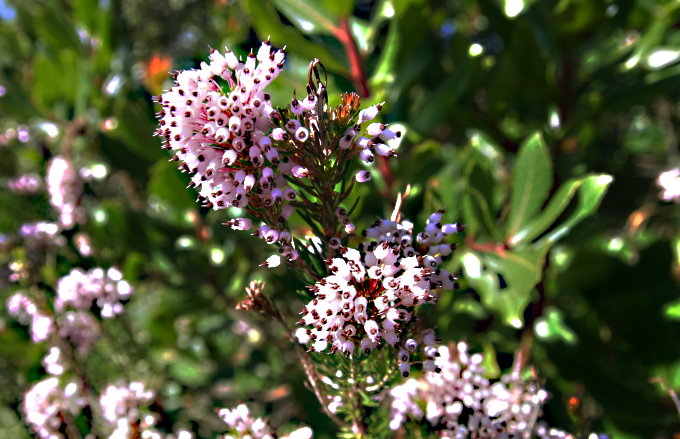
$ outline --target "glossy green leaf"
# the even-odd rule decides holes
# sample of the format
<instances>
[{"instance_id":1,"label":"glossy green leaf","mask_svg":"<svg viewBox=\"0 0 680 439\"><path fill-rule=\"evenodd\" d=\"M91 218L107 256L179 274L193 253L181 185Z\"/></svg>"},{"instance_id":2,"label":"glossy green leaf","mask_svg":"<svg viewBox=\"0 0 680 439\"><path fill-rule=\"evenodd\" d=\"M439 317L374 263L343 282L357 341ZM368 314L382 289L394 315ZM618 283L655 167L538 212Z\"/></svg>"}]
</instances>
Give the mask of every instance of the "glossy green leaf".
<instances>
[{"instance_id":1,"label":"glossy green leaf","mask_svg":"<svg viewBox=\"0 0 680 439\"><path fill-rule=\"evenodd\" d=\"M577 341L577 336L567 325L561 312L556 308L549 308L543 312L543 315L536 320L534 326L534 332L538 338L549 341L552 340L559 340L571 345L575 344Z\"/></svg>"},{"instance_id":2,"label":"glossy green leaf","mask_svg":"<svg viewBox=\"0 0 680 439\"><path fill-rule=\"evenodd\" d=\"M487 201L480 191L474 188L470 188L464 193L462 201L462 207L464 222L470 235L475 236L482 233L482 227L492 237L497 235L497 228L491 213L489 205Z\"/></svg>"},{"instance_id":3,"label":"glossy green leaf","mask_svg":"<svg viewBox=\"0 0 680 439\"><path fill-rule=\"evenodd\" d=\"M513 171L512 182L512 193L510 201L510 210L507 223L506 236L510 237L516 234L518 230L538 212L549 193L552 182L552 167L548 149L540 133L536 133L521 145Z\"/></svg>"},{"instance_id":4,"label":"glossy green leaf","mask_svg":"<svg viewBox=\"0 0 680 439\"><path fill-rule=\"evenodd\" d=\"M319 2L310 0L274 0L274 3L279 11L285 15L301 32L308 34L332 34L336 28L338 19Z\"/></svg>"},{"instance_id":5,"label":"glossy green leaf","mask_svg":"<svg viewBox=\"0 0 680 439\"><path fill-rule=\"evenodd\" d=\"M276 10L273 4L268 2L260 2L253 0L243 0L241 3L243 7L248 13L253 23L253 25L261 39L265 39L268 35L273 43L280 46L286 45L296 48L296 53L305 57L310 60L316 58L320 59L324 66L330 71L343 75L347 75L348 69L345 63L340 61L329 53L326 46L308 40L297 30L288 26L283 26Z\"/></svg>"},{"instance_id":6,"label":"glossy green leaf","mask_svg":"<svg viewBox=\"0 0 680 439\"><path fill-rule=\"evenodd\" d=\"M504 323L516 328L522 327L524 323L523 316L524 310L531 300L533 290L541 279L543 265L548 246L530 248L517 252L508 251L503 254L489 254L484 258L490 269L502 275L507 286L497 292L496 296L489 298L489 305L502 315Z\"/></svg>"},{"instance_id":7,"label":"glossy green leaf","mask_svg":"<svg viewBox=\"0 0 680 439\"><path fill-rule=\"evenodd\" d=\"M498 292L500 287L498 276L486 270L482 261L481 255L475 252L468 251L460 255L464 275L469 285L477 291L481 297L484 304L491 309L496 310L500 308ZM498 304L499 306L493 306Z\"/></svg>"},{"instance_id":8,"label":"glossy green leaf","mask_svg":"<svg viewBox=\"0 0 680 439\"><path fill-rule=\"evenodd\" d=\"M54 53L64 49L71 49L76 50L83 49L73 21L67 14L67 9L55 2L32 2L32 7L30 7L30 14L26 17L30 22L31 26L35 29L42 41L46 42L50 47Z\"/></svg>"},{"instance_id":9,"label":"glossy green leaf","mask_svg":"<svg viewBox=\"0 0 680 439\"><path fill-rule=\"evenodd\" d=\"M575 211L559 226L544 237L540 241L552 245L566 234L576 225L585 218L591 215L595 212L602 200L609 186L613 180L612 176L605 174L600 174L596 175L591 175L585 178L578 193L578 204Z\"/></svg>"},{"instance_id":10,"label":"glossy green leaf","mask_svg":"<svg viewBox=\"0 0 680 439\"><path fill-rule=\"evenodd\" d=\"M508 243L513 246L523 243L528 243L542 233L551 226L567 207L583 183L584 178L570 180L562 185L551 199L547 207L537 217L523 225L515 234L509 237Z\"/></svg>"},{"instance_id":11,"label":"glossy green leaf","mask_svg":"<svg viewBox=\"0 0 680 439\"><path fill-rule=\"evenodd\" d=\"M355 6L356 0L321 0L319 3L323 4L324 9L336 16L347 16L351 14Z\"/></svg>"},{"instance_id":12,"label":"glossy green leaf","mask_svg":"<svg viewBox=\"0 0 680 439\"><path fill-rule=\"evenodd\" d=\"M665 307L665 315L670 319L676 320L680 320L680 299L677 300L669 304Z\"/></svg>"},{"instance_id":13,"label":"glossy green leaf","mask_svg":"<svg viewBox=\"0 0 680 439\"><path fill-rule=\"evenodd\" d=\"M194 386L203 384L208 379L208 375L211 370L211 364L209 363L197 361L184 356L178 356L169 364L169 372L176 380L186 385L190 385Z\"/></svg>"},{"instance_id":14,"label":"glossy green leaf","mask_svg":"<svg viewBox=\"0 0 680 439\"><path fill-rule=\"evenodd\" d=\"M376 89L379 94L384 95L384 88L393 83L395 76L395 64L397 60L399 46L401 37L399 31L398 21L396 19L390 22L388 32L385 40L381 46L381 55L376 67L373 72L370 79L370 84L372 89Z\"/></svg>"},{"instance_id":15,"label":"glossy green leaf","mask_svg":"<svg viewBox=\"0 0 680 439\"><path fill-rule=\"evenodd\" d=\"M496 353L496 350L491 342L487 342L483 344L484 352L484 360L482 364L484 369L484 374L487 378L494 379L499 378L502 372L498 364Z\"/></svg>"},{"instance_id":16,"label":"glossy green leaf","mask_svg":"<svg viewBox=\"0 0 680 439\"><path fill-rule=\"evenodd\" d=\"M155 196L169 204L173 210L180 210L196 206L191 191L187 189L187 182L186 175L178 172L176 164L177 163L162 159L151 168L148 189L149 194Z\"/></svg>"},{"instance_id":17,"label":"glossy green leaf","mask_svg":"<svg viewBox=\"0 0 680 439\"><path fill-rule=\"evenodd\" d=\"M148 160L153 162L167 155L160 147L157 138L150 137L149 134L154 132L156 125L154 121L149 116L145 103L138 101L128 101L121 104L116 110L116 115L118 123L117 127L111 131L112 135L118 137L123 140L126 147Z\"/></svg>"}]
</instances>

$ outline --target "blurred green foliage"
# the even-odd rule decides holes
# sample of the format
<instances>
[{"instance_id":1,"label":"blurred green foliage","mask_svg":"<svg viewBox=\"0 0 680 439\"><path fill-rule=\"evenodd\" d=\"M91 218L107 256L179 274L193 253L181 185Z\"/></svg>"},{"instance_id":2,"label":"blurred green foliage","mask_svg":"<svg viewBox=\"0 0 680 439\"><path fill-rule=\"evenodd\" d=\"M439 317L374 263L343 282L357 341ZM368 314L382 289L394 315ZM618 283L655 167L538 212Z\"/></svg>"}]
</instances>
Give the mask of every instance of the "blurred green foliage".
<instances>
[{"instance_id":1,"label":"blurred green foliage","mask_svg":"<svg viewBox=\"0 0 680 439\"><path fill-rule=\"evenodd\" d=\"M243 55L269 37L275 46L287 46L287 68L270 89L275 103L286 104L295 89L304 90L308 61L318 57L328 72L331 102L348 89L368 94L364 103L385 102L385 120L404 124L407 134L389 171L376 176L375 184L355 188L359 202L354 221L360 228L390 213L397 193L411 187L402 207L406 217L422 220L439 207L467 227L449 268L461 273L461 288L422 313L446 341L464 338L493 359L487 366L491 374L509 367L516 349L526 349L553 397L545 413L555 426L580 434L595 430L616 438L670 438L680 430L679 415L662 387L649 381L657 377L680 390L678 295L680 282L680 213L678 205L659 201L655 178L663 170L680 165L680 3L673 0L375 0L240 0L1 0L0 5L0 133L4 133L0 171L3 180L28 172L42 173L51 155L68 155L81 167L105 169L105 176L90 181L82 200L89 220L77 230L91 237L95 254L83 259L69 245L44 256L40 281L51 286L72 267L120 266L137 290L120 319L106 323L107 337L99 342L85 365L95 391L122 377L146 381L157 390L164 409L163 426L186 426L205 438L224 430L213 409L253 398L276 426L298 419L312 427L319 437L334 437L332 426L323 418L285 335L272 323L233 309L249 279L262 277L293 322L302 304L295 292L305 287L282 268L266 271L256 266L272 252L259 239L228 231L220 224L239 213L199 209L184 174L178 173L154 136L154 106L150 98L168 84L168 71L192 67L207 57L209 47L228 46ZM22 392L41 375L42 346L31 345L25 330L2 312L0 323L0 437L27 438L18 407ZM11 235L24 223L52 216L45 194L28 197L1 191L0 233ZM11 263L32 256L1 248L0 253L2 301L22 286L6 281ZM29 128L30 140L24 145L10 135L21 124Z\"/></svg>"}]
</instances>

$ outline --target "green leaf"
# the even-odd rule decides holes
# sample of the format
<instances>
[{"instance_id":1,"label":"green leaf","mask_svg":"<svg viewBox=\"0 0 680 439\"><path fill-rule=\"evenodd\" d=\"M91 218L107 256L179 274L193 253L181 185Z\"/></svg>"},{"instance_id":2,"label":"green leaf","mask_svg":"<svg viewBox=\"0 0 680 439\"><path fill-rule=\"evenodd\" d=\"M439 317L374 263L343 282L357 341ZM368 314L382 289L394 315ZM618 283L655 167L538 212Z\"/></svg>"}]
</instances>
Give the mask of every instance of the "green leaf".
<instances>
[{"instance_id":1,"label":"green leaf","mask_svg":"<svg viewBox=\"0 0 680 439\"><path fill-rule=\"evenodd\" d=\"M337 18L330 12L320 2L308 0L274 0L276 7L282 13L302 32L308 34L325 34L332 35L337 27Z\"/></svg>"},{"instance_id":2,"label":"green leaf","mask_svg":"<svg viewBox=\"0 0 680 439\"><path fill-rule=\"evenodd\" d=\"M121 139L125 147L149 161L155 161L166 156L157 139L152 137L152 135L156 127L155 121L149 117L149 112L145 102L128 100L119 102L116 109L116 114L118 122L117 128L111 131L110 134Z\"/></svg>"},{"instance_id":3,"label":"green leaf","mask_svg":"<svg viewBox=\"0 0 680 439\"><path fill-rule=\"evenodd\" d=\"M480 296L484 304L489 308L493 310L498 310L500 306L495 306L497 302L500 286L498 277L493 273L486 270L482 262L482 259L479 254L471 251L467 251L460 256L464 274L467 281L471 287L475 289Z\"/></svg>"},{"instance_id":4,"label":"green leaf","mask_svg":"<svg viewBox=\"0 0 680 439\"><path fill-rule=\"evenodd\" d=\"M381 54L376 67L370 79L371 90L377 90L379 94L388 86L394 82L395 76L395 65L399 56L400 38L399 25L397 19L390 21L388 32L385 40L381 47Z\"/></svg>"},{"instance_id":5,"label":"green leaf","mask_svg":"<svg viewBox=\"0 0 680 439\"><path fill-rule=\"evenodd\" d=\"M497 230L496 225L491 213L487 200L480 191L475 188L470 187L463 195L462 208L464 223L467 226L469 235L474 236L480 234L480 227L484 226L489 235L493 237L497 236Z\"/></svg>"},{"instance_id":6,"label":"green leaf","mask_svg":"<svg viewBox=\"0 0 680 439\"><path fill-rule=\"evenodd\" d=\"M521 243L525 243L529 242L538 236L554 223L554 222L568 206L576 193L583 183L584 178L573 179L560 186L557 192L551 199L547 207L535 218L524 225L513 235L509 237L508 243L513 246Z\"/></svg>"},{"instance_id":7,"label":"green leaf","mask_svg":"<svg viewBox=\"0 0 680 439\"><path fill-rule=\"evenodd\" d=\"M195 386L200 385L206 382L213 367L212 363L194 360L183 356L177 356L169 365L169 371L172 377L178 381L186 385Z\"/></svg>"},{"instance_id":8,"label":"green leaf","mask_svg":"<svg viewBox=\"0 0 680 439\"><path fill-rule=\"evenodd\" d=\"M542 316L537 319L534 325L534 332L536 336L547 341L554 340L560 340L570 345L577 343L577 336L566 324L561 312L555 308L550 308L545 310Z\"/></svg>"},{"instance_id":9,"label":"green leaf","mask_svg":"<svg viewBox=\"0 0 680 439\"><path fill-rule=\"evenodd\" d=\"M670 319L676 320L680 320L680 299L677 300L666 305L664 311L666 316Z\"/></svg>"},{"instance_id":10,"label":"green leaf","mask_svg":"<svg viewBox=\"0 0 680 439\"><path fill-rule=\"evenodd\" d=\"M534 133L520 148L513 172L512 183L512 193L510 203L510 211L507 223L506 236L510 237L516 234L523 224L529 220L536 214L547 197L552 183L553 173L548 149L540 133Z\"/></svg>"},{"instance_id":11,"label":"green leaf","mask_svg":"<svg viewBox=\"0 0 680 439\"><path fill-rule=\"evenodd\" d=\"M592 175L570 180L560 186L557 192L551 199L547 207L536 217L527 223L512 236L508 239L508 243L513 246L528 243L547 230L568 207L574 196L578 193L580 197L579 206L573 215L579 218L569 218L570 224L565 223L568 227L572 227L584 217L593 213L599 204L601 198L604 194L609 176L604 174ZM554 243L557 237L552 242Z\"/></svg>"},{"instance_id":12,"label":"green leaf","mask_svg":"<svg viewBox=\"0 0 680 439\"><path fill-rule=\"evenodd\" d=\"M296 29L289 26L283 26L276 10L273 4L268 2L260 2L253 0L243 0L241 3L248 16L251 18L253 25L262 40L268 36L275 45L287 45L296 49L296 53L309 59L318 58L329 71L345 76L348 74L348 69L344 62L339 61L336 57L330 54L325 46L308 40Z\"/></svg>"},{"instance_id":13,"label":"green leaf","mask_svg":"<svg viewBox=\"0 0 680 439\"><path fill-rule=\"evenodd\" d=\"M174 162L162 159L152 166L150 173L150 178L148 188L148 193L157 197L168 204L174 210L180 210L193 207L194 203L192 190L186 188L187 184L187 180L186 175L179 172Z\"/></svg>"},{"instance_id":14,"label":"green leaf","mask_svg":"<svg viewBox=\"0 0 680 439\"><path fill-rule=\"evenodd\" d=\"M355 7L355 0L322 0L319 2L323 5L324 9L337 16L347 16L351 15Z\"/></svg>"},{"instance_id":15,"label":"green leaf","mask_svg":"<svg viewBox=\"0 0 680 439\"><path fill-rule=\"evenodd\" d=\"M26 15L21 17L31 24L25 24L35 30L41 42L46 43L52 53L57 53L62 50L67 49L81 51L82 46L74 24L71 18L67 13L68 9L61 6L55 2L30 2Z\"/></svg>"},{"instance_id":16,"label":"green leaf","mask_svg":"<svg viewBox=\"0 0 680 439\"><path fill-rule=\"evenodd\" d=\"M539 240L545 244L552 245L560 239L582 220L588 216L592 215L598 207L609 186L613 182L613 177L607 174L598 174L585 177L578 192L579 196L578 205L575 211L561 225Z\"/></svg>"},{"instance_id":17,"label":"green leaf","mask_svg":"<svg viewBox=\"0 0 680 439\"><path fill-rule=\"evenodd\" d=\"M498 364L496 353L496 351L492 343L486 341L483 343L484 353L484 360L482 364L484 368L484 374L487 378L494 379L499 378L501 374L501 370Z\"/></svg>"},{"instance_id":18,"label":"green leaf","mask_svg":"<svg viewBox=\"0 0 680 439\"><path fill-rule=\"evenodd\" d=\"M536 246L517 252L507 251L503 255L489 254L485 259L490 269L502 275L508 287L499 291L496 297L489 298L491 307L500 312L505 323L520 329L523 325L523 314L524 310L531 300L531 295L535 286L541 281L543 262L550 246Z\"/></svg>"}]
</instances>

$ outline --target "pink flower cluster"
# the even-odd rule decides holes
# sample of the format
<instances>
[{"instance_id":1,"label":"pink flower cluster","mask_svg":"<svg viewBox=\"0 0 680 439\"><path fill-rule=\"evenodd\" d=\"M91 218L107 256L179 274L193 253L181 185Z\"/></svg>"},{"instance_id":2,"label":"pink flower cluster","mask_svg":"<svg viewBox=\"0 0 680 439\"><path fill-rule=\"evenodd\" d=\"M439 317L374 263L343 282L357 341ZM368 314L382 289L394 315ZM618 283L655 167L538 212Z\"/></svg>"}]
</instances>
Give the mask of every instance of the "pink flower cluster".
<instances>
[{"instance_id":1,"label":"pink flower cluster","mask_svg":"<svg viewBox=\"0 0 680 439\"><path fill-rule=\"evenodd\" d=\"M264 224L255 228L253 235L262 239L268 244L274 244L278 245L280 255L291 261L298 259L299 255L293 244L292 234L287 230L278 229ZM247 218L237 218L224 223L233 230L248 230L252 228L253 224L251 220ZM280 209L281 215L279 222L284 223L292 213L293 207L288 204L283 204ZM280 262L280 256L274 255L261 265L272 267L278 266Z\"/></svg>"},{"instance_id":2,"label":"pink flower cluster","mask_svg":"<svg viewBox=\"0 0 680 439\"><path fill-rule=\"evenodd\" d=\"M86 405L86 401L81 397L79 387L74 381L62 386L58 378L50 377L35 384L26 392L21 407L27 422L40 439L65 439L63 433L63 420L65 416L71 416L79 413L80 409Z\"/></svg>"},{"instance_id":3,"label":"pink flower cluster","mask_svg":"<svg viewBox=\"0 0 680 439\"><path fill-rule=\"evenodd\" d=\"M27 143L30 141L31 137L29 129L26 125L19 125L15 128L8 128L4 133L0 134L0 146L4 146L8 144L15 139L19 140L22 143Z\"/></svg>"},{"instance_id":4,"label":"pink flower cluster","mask_svg":"<svg viewBox=\"0 0 680 439\"><path fill-rule=\"evenodd\" d=\"M336 146L338 151L323 151L329 156L336 152L344 150L348 151L347 157L358 155L365 164L372 164L375 160L375 154L386 157L391 157L396 155L389 142L402 136L401 131L389 129L386 124L372 123L364 128L364 124L376 118L383 104L377 104L362 110L357 113L356 117L337 140L337 145L330 145L332 149ZM318 119L326 116L317 111L318 100L315 94L311 93L300 102L295 96L290 105L290 112L285 113L288 118L283 126L275 128L272 132L272 136L275 140L287 142L293 145L293 150L304 150L304 144L319 126L323 126L323 122ZM295 178L303 178L308 176L308 169L291 161L289 165ZM371 179L370 171L363 170L356 173L355 177L358 182L365 182ZM350 99L347 105L351 106L358 103L358 99L354 102Z\"/></svg>"},{"instance_id":5,"label":"pink flower cluster","mask_svg":"<svg viewBox=\"0 0 680 439\"><path fill-rule=\"evenodd\" d=\"M36 174L25 174L20 176L13 179L8 180L6 184L9 190L16 193L24 195L32 195L36 193L40 190L42 183L40 176Z\"/></svg>"},{"instance_id":6,"label":"pink flower cluster","mask_svg":"<svg viewBox=\"0 0 680 439\"><path fill-rule=\"evenodd\" d=\"M434 372L438 373L441 371L440 358L438 350L439 346L438 344L440 340L435 336L435 331L431 329L427 329L419 336L420 342L414 338L407 339L402 345L400 350L397 355L397 361L399 366L400 372L403 377L408 377L410 374L413 357L419 354L423 360L416 363L422 364L422 369L427 372Z\"/></svg>"},{"instance_id":7,"label":"pink flower cluster","mask_svg":"<svg viewBox=\"0 0 680 439\"><path fill-rule=\"evenodd\" d=\"M154 392L146 388L145 384L141 382L132 382L128 384L108 385L100 397L100 407L104 419L113 430L109 437L124 439L130 438L133 430L138 429L145 432L142 437L155 437L153 427L157 421L155 417L150 414L143 416L143 407L148 405L154 399Z\"/></svg>"},{"instance_id":8,"label":"pink flower cluster","mask_svg":"<svg viewBox=\"0 0 680 439\"><path fill-rule=\"evenodd\" d=\"M413 308L419 304L436 302L439 289L449 290L456 287L454 275L438 267L443 258L451 253L454 245L443 243L445 236L459 231L456 225L439 223L442 214L438 212L431 216L425 229L414 237L412 223L381 220L366 231L366 236L375 240L359 246L358 250L345 247L339 247L340 257L327 261L328 270L331 274L309 288L316 296L302 311L303 317L298 323L309 327L298 329L295 334L300 343L309 345L311 351L339 351L347 355L359 348L367 353L381 345L383 341L392 346L400 342L400 336L404 327L413 319Z\"/></svg>"},{"instance_id":9,"label":"pink flower cluster","mask_svg":"<svg viewBox=\"0 0 680 439\"><path fill-rule=\"evenodd\" d=\"M76 224L84 222L85 216L83 209L79 205L83 190L83 183L75 166L68 160L62 157L56 156L50 161L47 168L46 183L49 195L50 203L58 213L60 226L65 229L72 229Z\"/></svg>"},{"instance_id":10,"label":"pink flower cluster","mask_svg":"<svg viewBox=\"0 0 680 439\"><path fill-rule=\"evenodd\" d=\"M230 432L222 437L225 439L235 439L239 438L248 439L274 439L278 437L282 439L311 439L313 436L312 430L308 427L303 427L296 430L288 435L282 436L277 435L271 428L266 420L262 418L254 418L245 404L241 404L232 409L223 409L219 410L218 414L223 421L229 426Z\"/></svg>"},{"instance_id":11,"label":"pink flower cluster","mask_svg":"<svg viewBox=\"0 0 680 439\"><path fill-rule=\"evenodd\" d=\"M666 171L659 174L656 181L658 187L662 189L662 193L660 195L661 199L672 202L680 203L680 168L675 168Z\"/></svg>"},{"instance_id":12,"label":"pink flower cluster","mask_svg":"<svg viewBox=\"0 0 680 439\"><path fill-rule=\"evenodd\" d=\"M199 189L199 198L208 206L218 210L229 207L247 207L251 193L272 204L283 199L282 187L285 183L282 177L276 176L272 169L279 164L278 153L267 133L271 123L270 114L274 111L264 90L268 84L276 78L283 67L284 51L273 51L269 43L263 43L257 54L251 53L244 62L238 59L234 53L228 50L224 54L214 51L210 56L210 63L202 63L200 69L183 71L177 75L174 87L161 95L159 100L163 108L159 115L160 126L156 133L163 137L167 148L175 151L175 158L181 162L180 168L192 175L191 185Z\"/></svg>"},{"instance_id":13,"label":"pink flower cluster","mask_svg":"<svg viewBox=\"0 0 680 439\"><path fill-rule=\"evenodd\" d=\"M133 292L132 288L128 282L122 279L122 274L116 267L112 267L107 270L97 268L87 271L77 268L72 270L58 281L57 288L57 297L55 301L55 309L60 312L69 307L79 310L88 310L95 303L100 310L101 317L110 318L123 312L123 305L119 302L128 298Z\"/></svg>"},{"instance_id":14,"label":"pink flower cluster","mask_svg":"<svg viewBox=\"0 0 680 439\"><path fill-rule=\"evenodd\" d=\"M10 314L16 317L19 322L25 325L30 325L31 338L34 343L38 343L46 340L54 331L54 321L50 316L40 310L34 301L23 293L19 292L11 296L7 301L7 309Z\"/></svg>"},{"instance_id":15,"label":"pink flower cluster","mask_svg":"<svg viewBox=\"0 0 680 439\"><path fill-rule=\"evenodd\" d=\"M65 238L61 235L61 228L57 223L41 221L39 222L22 224L19 230L19 236L25 240L28 245L35 246L41 246L45 247L54 246L63 246L66 242Z\"/></svg>"},{"instance_id":16,"label":"pink flower cluster","mask_svg":"<svg viewBox=\"0 0 680 439\"><path fill-rule=\"evenodd\" d=\"M482 354L469 354L466 342L459 342L455 348L441 347L437 348L437 365L440 369L438 373L425 372L420 379L410 379L391 390L391 416L390 429L397 430L408 418L419 420L423 418L440 432L441 437L464 439L471 437L483 439L510 439L523 432L533 432L533 436L548 439L564 439L573 437L564 432L548 428L537 421L542 406L549 395L534 382L521 380L517 377L506 375L493 384L483 375Z\"/></svg>"}]
</instances>

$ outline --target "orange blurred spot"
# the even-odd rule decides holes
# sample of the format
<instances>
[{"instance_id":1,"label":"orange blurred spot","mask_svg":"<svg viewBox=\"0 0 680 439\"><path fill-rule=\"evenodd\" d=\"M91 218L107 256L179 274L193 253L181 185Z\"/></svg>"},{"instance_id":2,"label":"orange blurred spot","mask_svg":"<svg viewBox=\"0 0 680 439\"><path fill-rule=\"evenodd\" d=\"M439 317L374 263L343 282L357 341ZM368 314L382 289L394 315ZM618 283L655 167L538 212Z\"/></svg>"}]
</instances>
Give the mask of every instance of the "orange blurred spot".
<instances>
[{"instance_id":1,"label":"orange blurred spot","mask_svg":"<svg viewBox=\"0 0 680 439\"><path fill-rule=\"evenodd\" d=\"M570 397L567 402L569 410L575 411L579 409L580 405L580 399L577 397Z\"/></svg>"},{"instance_id":2,"label":"orange blurred spot","mask_svg":"<svg viewBox=\"0 0 680 439\"><path fill-rule=\"evenodd\" d=\"M160 74L167 74L172 65L172 60L170 57L156 54L148 61L146 68L146 74L149 76L154 76Z\"/></svg>"},{"instance_id":3,"label":"orange blurred spot","mask_svg":"<svg viewBox=\"0 0 680 439\"><path fill-rule=\"evenodd\" d=\"M150 59L144 62L143 71L144 69L144 76L143 81L146 88L154 94L160 94L163 81L164 81L172 67L172 58L168 56L158 54L154 54Z\"/></svg>"},{"instance_id":4,"label":"orange blurred spot","mask_svg":"<svg viewBox=\"0 0 680 439\"><path fill-rule=\"evenodd\" d=\"M634 233L643 223L646 219L647 216L646 213L640 210L637 210L630 215L629 220L630 228L632 233Z\"/></svg>"},{"instance_id":5,"label":"orange blurred spot","mask_svg":"<svg viewBox=\"0 0 680 439\"><path fill-rule=\"evenodd\" d=\"M271 401L278 400L289 396L291 392L290 388L286 385L282 385L271 390L267 392L265 398Z\"/></svg>"}]
</instances>

